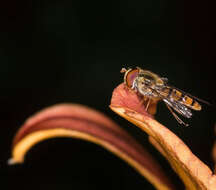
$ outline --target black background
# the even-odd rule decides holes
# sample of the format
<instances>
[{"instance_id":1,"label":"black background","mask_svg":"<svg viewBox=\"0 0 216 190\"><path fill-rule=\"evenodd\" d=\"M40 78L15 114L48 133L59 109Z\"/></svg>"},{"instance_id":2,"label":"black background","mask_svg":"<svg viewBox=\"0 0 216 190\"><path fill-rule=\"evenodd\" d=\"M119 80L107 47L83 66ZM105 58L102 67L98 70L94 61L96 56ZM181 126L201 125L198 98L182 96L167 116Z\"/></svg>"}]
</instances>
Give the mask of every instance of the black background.
<instances>
[{"instance_id":1,"label":"black background","mask_svg":"<svg viewBox=\"0 0 216 190\"><path fill-rule=\"evenodd\" d=\"M108 107L113 89L122 81L122 76L119 72L122 67L139 66L152 71L168 78L171 84L194 95L209 101L215 105L215 23L214 6L208 1L198 2L194 0L190 1L146 0L109 1L61 0L31 1L8 1L0 4L0 106L1 121L0 146L0 166L1 184L6 184L6 189L50 189L54 190L63 189L154 189L149 183L125 163L102 148L90 143L71 139L53 139L40 143L30 150L23 165L7 166L7 160L10 156L12 138L19 127L25 119L40 109L57 103L70 102L85 104L103 112L118 123L148 149L160 163L174 183L178 185L179 189L184 188L160 154L152 148L147 141L147 136L134 126L112 112ZM191 126L187 128L179 126L164 105L160 102L156 118L182 138L185 142L198 157L212 168L211 149L214 140L213 127L215 120L215 113L214 106L203 106L203 111L194 114L194 116L189 122Z\"/></svg>"}]
</instances>

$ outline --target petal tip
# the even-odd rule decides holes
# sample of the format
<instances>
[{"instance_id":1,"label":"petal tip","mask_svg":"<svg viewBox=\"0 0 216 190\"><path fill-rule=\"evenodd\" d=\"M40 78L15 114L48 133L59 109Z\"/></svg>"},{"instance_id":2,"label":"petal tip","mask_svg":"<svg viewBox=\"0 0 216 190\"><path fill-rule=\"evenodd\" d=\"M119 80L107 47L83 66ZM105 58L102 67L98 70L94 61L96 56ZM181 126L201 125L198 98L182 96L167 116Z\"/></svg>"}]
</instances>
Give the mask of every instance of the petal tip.
<instances>
[{"instance_id":1,"label":"petal tip","mask_svg":"<svg viewBox=\"0 0 216 190\"><path fill-rule=\"evenodd\" d=\"M153 115L155 115L157 108L158 99L152 99L150 104L148 106L147 104L149 103L149 99L139 95L138 93L130 89L128 89L123 83L119 85L114 89L111 100L111 106L116 107L121 107L127 109L133 110L141 114L151 116L149 117L153 117ZM146 106L148 107L146 110Z\"/></svg>"},{"instance_id":2,"label":"petal tip","mask_svg":"<svg viewBox=\"0 0 216 190\"><path fill-rule=\"evenodd\" d=\"M11 158L9 160L8 158L7 164L9 165L13 165L19 164L23 163L12 158Z\"/></svg>"}]
</instances>

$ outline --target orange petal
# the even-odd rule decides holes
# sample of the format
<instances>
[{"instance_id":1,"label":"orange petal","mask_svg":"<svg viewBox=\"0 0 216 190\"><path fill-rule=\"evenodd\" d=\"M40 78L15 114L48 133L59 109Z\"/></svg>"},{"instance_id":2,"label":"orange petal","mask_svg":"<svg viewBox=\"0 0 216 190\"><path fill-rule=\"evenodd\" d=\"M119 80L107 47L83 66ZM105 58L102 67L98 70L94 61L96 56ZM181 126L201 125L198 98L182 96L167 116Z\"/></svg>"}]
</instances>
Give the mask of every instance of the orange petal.
<instances>
[{"instance_id":1,"label":"orange petal","mask_svg":"<svg viewBox=\"0 0 216 190\"><path fill-rule=\"evenodd\" d=\"M216 190L216 177L208 167L194 155L181 139L180 140L177 136L164 126L159 123L143 111L139 103L140 99L135 92L132 91L125 88L124 84L121 84L114 90L113 95L111 102L110 108L115 112L129 121L134 124L142 130L149 134L150 141L166 158L172 167L179 176L183 181L185 185L188 190Z\"/></svg>"},{"instance_id":2,"label":"orange petal","mask_svg":"<svg viewBox=\"0 0 216 190\"><path fill-rule=\"evenodd\" d=\"M14 139L13 144L12 157L9 161L9 163L22 163L25 155L30 148L37 143L43 140L56 137L68 137L77 138L89 141L99 145L118 156L119 157L124 160L150 181L154 186L161 190L169 190L173 189L170 182L168 180L157 163L143 148L140 144L139 144L126 132L109 119L102 114L92 109L80 105L72 104L61 104L46 109L36 114L27 120L17 133Z\"/></svg>"},{"instance_id":3,"label":"orange petal","mask_svg":"<svg viewBox=\"0 0 216 190\"><path fill-rule=\"evenodd\" d=\"M212 156L214 163L214 173L216 173L216 140L213 145L212 152ZM215 125L215 129L214 127L215 133L216 135L216 123Z\"/></svg>"}]
</instances>

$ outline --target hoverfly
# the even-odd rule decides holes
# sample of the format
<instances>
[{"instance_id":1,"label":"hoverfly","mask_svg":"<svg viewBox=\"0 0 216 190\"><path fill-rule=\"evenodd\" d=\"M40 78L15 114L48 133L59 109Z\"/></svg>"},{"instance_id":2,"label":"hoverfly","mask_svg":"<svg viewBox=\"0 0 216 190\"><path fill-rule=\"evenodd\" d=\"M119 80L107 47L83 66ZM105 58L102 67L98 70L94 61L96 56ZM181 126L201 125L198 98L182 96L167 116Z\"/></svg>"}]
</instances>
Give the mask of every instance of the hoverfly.
<instances>
[{"instance_id":1,"label":"hoverfly","mask_svg":"<svg viewBox=\"0 0 216 190\"><path fill-rule=\"evenodd\" d=\"M161 100L165 103L168 108L177 121L181 124L188 126L188 124L187 124L180 119L174 111L187 118L191 118L192 114L191 110L201 111L201 105L197 102L199 101L204 103L209 104L209 103L196 97L195 97L172 86L168 85L168 79L166 78L161 77L154 73L148 70L144 70L138 67L134 68L136 69L128 69L122 68L121 73L125 73L124 76L124 82L127 87L133 90L143 96L148 98L148 102L146 107L146 111L152 99L156 99Z\"/></svg>"}]
</instances>

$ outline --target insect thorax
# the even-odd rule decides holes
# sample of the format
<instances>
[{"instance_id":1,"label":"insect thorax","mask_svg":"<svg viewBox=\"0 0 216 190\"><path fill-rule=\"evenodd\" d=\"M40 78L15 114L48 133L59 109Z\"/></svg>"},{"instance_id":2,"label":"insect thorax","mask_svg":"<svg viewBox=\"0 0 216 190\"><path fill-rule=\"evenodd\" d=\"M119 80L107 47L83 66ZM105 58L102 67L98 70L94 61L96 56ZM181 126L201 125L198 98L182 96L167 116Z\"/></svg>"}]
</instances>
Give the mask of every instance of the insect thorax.
<instances>
[{"instance_id":1,"label":"insect thorax","mask_svg":"<svg viewBox=\"0 0 216 190\"><path fill-rule=\"evenodd\" d=\"M128 70L125 75L124 80L127 86L141 94L141 95L146 96L152 98L156 97L158 98L159 91L164 87L164 83L162 79L157 75L147 70L143 70L139 68L132 70Z\"/></svg>"},{"instance_id":2,"label":"insect thorax","mask_svg":"<svg viewBox=\"0 0 216 190\"><path fill-rule=\"evenodd\" d=\"M157 87L158 89L157 84L157 82L155 78L151 76L147 75L144 75L142 74L138 76L134 81L133 85L134 89L136 89L141 95L151 97L158 97L158 93L156 93Z\"/></svg>"}]
</instances>

